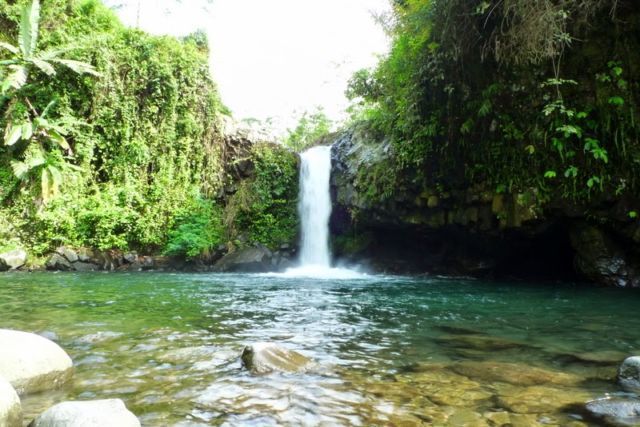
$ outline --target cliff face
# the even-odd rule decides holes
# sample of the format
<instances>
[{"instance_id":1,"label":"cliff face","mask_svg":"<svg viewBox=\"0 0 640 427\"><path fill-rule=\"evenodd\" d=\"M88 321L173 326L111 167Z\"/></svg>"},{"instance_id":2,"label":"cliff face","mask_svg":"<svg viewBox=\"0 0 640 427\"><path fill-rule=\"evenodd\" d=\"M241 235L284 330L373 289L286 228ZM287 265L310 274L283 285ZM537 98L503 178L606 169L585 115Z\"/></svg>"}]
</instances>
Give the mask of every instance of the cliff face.
<instances>
[{"instance_id":1,"label":"cliff face","mask_svg":"<svg viewBox=\"0 0 640 427\"><path fill-rule=\"evenodd\" d=\"M355 128L336 136L332 151L332 195L334 203L331 225L335 255L339 258L367 263L372 269L398 273L462 274L475 276L585 280L609 286L626 287L640 287L640 223L627 215L631 206L637 205L637 201L612 196L591 200L588 205L580 205L568 200L549 200L533 189L516 193L498 192L482 183L445 192L437 188L425 188L409 179L399 181L384 201L374 200L365 193L372 187L370 182L365 186L359 183L359 172L381 166L383 159L394 155L391 144L369 135L366 130Z\"/></svg>"}]
</instances>

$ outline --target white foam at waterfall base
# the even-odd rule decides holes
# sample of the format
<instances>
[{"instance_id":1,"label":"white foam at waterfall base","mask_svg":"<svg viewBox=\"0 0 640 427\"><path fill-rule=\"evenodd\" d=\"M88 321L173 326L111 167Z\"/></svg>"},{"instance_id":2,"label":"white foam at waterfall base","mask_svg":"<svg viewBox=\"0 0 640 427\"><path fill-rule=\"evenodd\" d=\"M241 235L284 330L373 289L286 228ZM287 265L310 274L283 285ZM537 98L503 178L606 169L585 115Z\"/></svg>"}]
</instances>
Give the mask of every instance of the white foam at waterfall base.
<instances>
[{"instance_id":1,"label":"white foam at waterfall base","mask_svg":"<svg viewBox=\"0 0 640 427\"><path fill-rule=\"evenodd\" d=\"M329 221L332 209L330 193L331 152L331 146L318 146L301 153L300 192L298 209L301 223L301 249L298 267L289 269L278 276L283 277L299 277L325 279L354 279L366 277L366 275L354 270L343 268L332 268L329 247Z\"/></svg>"}]
</instances>

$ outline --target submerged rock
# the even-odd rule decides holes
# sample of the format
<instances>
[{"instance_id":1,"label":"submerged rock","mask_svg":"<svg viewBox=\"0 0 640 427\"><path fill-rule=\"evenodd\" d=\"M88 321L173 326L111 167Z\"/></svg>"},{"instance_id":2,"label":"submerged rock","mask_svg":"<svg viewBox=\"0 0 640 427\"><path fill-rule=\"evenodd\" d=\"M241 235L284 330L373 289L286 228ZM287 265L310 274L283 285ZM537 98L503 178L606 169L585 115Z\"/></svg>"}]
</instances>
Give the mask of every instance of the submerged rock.
<instances>
[{"instance_id":1,"label":"submerged rock","mask_svg":"<svg viewBox=\"0 0 640 427\"><path fill-rule=\"evenodd\" d=\"M27 254L23 249L18 249L12 251L0 254L0 271L14 270L18 269L26 264L27 258Z\"/></svg>"},{"instance_id":2,"label":"submerged rock","mask_svg":"<svg viewBox=\"0 0 640 427\"><path fill-rule=\"evenodd\" d=\"M581 404L592 397L587 393L578 389L551 387L552 386L541 385L529 387L522 387L510 385L500 385L495 388L498 393L498 402L500 406L514 413L525 414L542 414L555 412L560 407L577 405Z\"/></svg>"},{"instance_id":3,"label":"submerged rock","mask_svg":"<svg viewBox=\"0 0 640 427\"><path fill-rule=\"evenodd\" d=\"M215 264L214 270L220 272L267 272L273 269L271 262L272 254L267 248L261 246L242 249L226 255Z\"/></svg>"},{"instance_id":4,"label":"submerged rock","mask_svg":"<svg viewBox=\"0 0 640 427\"><path fill-rule=\"evenodd\" d=\"M580 382L580 378L570 374L545 369L522 364L486 361L478 362L461 362L453 365L449 368L457 373L468 377L481 383L490 383L499 382L511 384L519 386L529 386L549 384L564 385L574 385Z\"/></svg>"},{"instance_id":5,"label":"submerged rock","mask_svg":"<svg viewBox=\"0 0 640 427\"><path fill-rule=\"evenodd\" d=\"M298 372L307 369L312 362L309 358L295 351L284 348L273 343L257 343L252 345L245 347L241 357L243 366L254 373L261 374L277 371L284 372Z\"/></svg>"},{"instance_id":6,"label":"submerged rock","mask_svg":"<svg viewBox=\"0 0 640 427\"><path fill-rule=\"evenodd\" d=\"M625 359L619 368L618 373L618 381L625 391L636 393L640 393L640 356L633 356Z\"/></svg>"},{"instance_id":7,"label":"submerged rock","mask_svg":"<svg viewBox=\"0 0 640 427\"><path fill-rule=\"evenodd\" d=\"M127 409L122 400L118 399L110 399L106 400L84 401L70 401L60 403L52 407L36 418L30 425L30 427L139 427L140 423L137 417Z\"/></svg>"},{"instance_id":8,"label":"submerged rock","mask_svg":"<svg viewBox=\"0 0 640 427\"><path fill-rule=\"evenodd\" d=\"M66 382L72 375L72 361L63 349L53 342L39 335L19 331L0 329L0 375L10 382L20 395L30 393L57 388Z\"/></svg>"},{"instance_id":9,"label":"submerged rock","mask_svg":"<svg viewBox=\"0 0 640 427\"><path fill-rule=\"evenodd\" d=\"M503 338L492 336L487 336L476 334L464 335L466 334L453 334L448 336L440 337L436 341L442 345L456 348L471 349L482 351L499 351L523 348L522 349L532 348L527 344Z\"/></svg>"},{"instance_id":10,"label":"submerged rock","mask_svg":"<svg viewBox=\"0 0 640 427\"><path fill-rule=\"evenodd\" d=\"M586 408L587 413L592 417L598 420L606 423L606 425L618 427L627 426L633 427L640 426L640 400L632 398L620 397L614 397L612 398L604 398L595 400L587 403Z\"/></svg>"},{"instance_id":11,"label":"submerged rock","mask_svg":"<svg viewBox=\"0 0 640 427\"><path fill-rule=\"evenodd\" d=\"M0 426L5 427L22 427L22 409L20 400L16 392L9 382L0 377Z\"/></svg>"}]
</instances>

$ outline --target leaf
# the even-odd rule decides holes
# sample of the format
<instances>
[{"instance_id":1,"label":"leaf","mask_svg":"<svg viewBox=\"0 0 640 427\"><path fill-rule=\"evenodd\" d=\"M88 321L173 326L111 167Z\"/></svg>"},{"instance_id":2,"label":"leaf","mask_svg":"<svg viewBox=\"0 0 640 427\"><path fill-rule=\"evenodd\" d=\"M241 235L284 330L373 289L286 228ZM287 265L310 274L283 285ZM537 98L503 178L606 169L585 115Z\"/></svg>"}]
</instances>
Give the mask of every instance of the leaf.
<instances>
[{"instance_id":1,"label":"leaf","mask_svg":"<svg viewBox=\"0 0 640 427\"><path fill-rule=\"evenodd\" d=\"M48 62L41 59L35 58L33 58L29 61L31 62L39 69L43 72L49 76L52 76L56 74L56 72L53 66Z\"/></svg>"},{"instance_id":2,"label":"leaf","mask_svg":"<svg viewBox=\"0 0 640 427\"><path fill-rule=\"evenodd\" d=\"M3 48L9 51L14 54L18 54L19 53L19 49L17 47L5 42L0 42L0 48Z\"/></svg>"},{"instance_id":3,"label":"leaf","mask_svg":"<svg viewBox=\"0 0 640 427\"><path fill-rule=\"evenodd\" d=\"M546 171L544 175L545 178L550 179L556 178L557 175L555 171L551 170L547 171Z\"/></svg>"},{"instance_id":4,"label":"leaf","mask_svg":"<svg viewBox=\"0 0 640 427\"><path fill-rule=\"evenodd\" d=\"M74 60L60 59L52 59L52 61L60 64L64 65L69 68L73 71L79 74L88 74L100 77L102 75L90 64L83 62Z\"/></svg>"},{"instance_id":5,"label":"leaf","mask_svg":"<svg viewBox=\"0 0 640 427\"><path fill-rule=\"evenodd\" d=\"M4 142L6 146L11 146L18 142L21 138L22 130L21 125L17 125L10 122L7 126L5 131Z\"/></svg>"},{"instance_id":6,"label":"leaf","mask_svg":"<svg viewBox=\"0 0 640 427\"><path fill-rule=\"evenodd\" d=\"M59 145L62 149L67 150L71 150L71 148L66 139L55 130L50 129L49 128L48 133L50 140Z\"/></svg>"},{"instance_id":7,"label":"leaf","mask_svg":"<svg viewBox=\"0 0 640 427\"><path fill-rule=\"evenodd\" d=\"M634 219L638 217L638 213L635 211L630 211L628 214L629 218Z\"/></svg>"},{"instance_id":8,"label":"leaf","mask_svg":"<svg viewBox=\"0 0 640 427\"><path fill-rule=\"evenodd\" d=\"M47 201L48 203L50 191L51 186L50 173L48 169L49 168L46 168L42 170L41 179L41 193L43 201L46 205Z\"/></svg>"},{"instance_id":9,"label":"leaf","mask_svg":"<svg viewBox=\"0 0 640 427\"><path fill-rule=\"evenodd\" d=\"M26 163L22 162L14 161L10 163L14 174L17 178L23 181L25 180L28 174L29 168Z\"/></svg>"},{"instance_id":10,"label":"leaf","mask_svg":"<svg viewBox=\"0 0 640 427\"><path fill-rule=\"evenodd\" d=\"M28 75L28 71L26 67L16 65L12 65L8 67L12 71L3 82L2 87L2 92L5 93L9 88L13 88L17 90L26 84L27 79Z\"/></svg>"},{"instance_id":11,"label":"leaf","mask_svg":"<svg viewBox=\"0 0 640 427\"><path fill-rule=\"evenodd\" d=\"M58 193L59 187L62 183L62 175L59 169L54 166L50 165L45 168L48 170L51 175L52 180L51 181L51 187L50 185L52 195L57 195Z\"/></svg>"},{"instance_id":12,"label":"leaf","mask_svg":"<svg viewBox=\"0 0 640 427\"><path fill-rule=\"evenodd\" d=\"M52 100L45 108L42 113L41 116L42 119L44 119L48 113L51 108L57 104L57 100Z\"/></svg>"},{"instance_id":13,"label":"leaf","mask_svg":"<svg viewBox=\"0 0 640 427\"><path fill-rule=\"evenodd\" d=\"M619 106L624 105L625 102L623 98L618 96L613 96L615 97L611 97L608 99L608 103L612 105Z\"/></svg>"},{"instance_id":14,"label":"leaf","mask_svg":"<svg viewBox=\"0 0 640 427\"><path fill-rule=\"evenodd\" d=\"M24 8L23 7L19 31L19 42L20 48L25 58L30 58L34 52L36 48L38 36L38 31L40 8L39 0L32 0L30 4Z\"/></svg>"},{"instance_id":15,"label":"leaf","mask_svg":"<svg viewBox=\"0 0 640 427\"><path fill-rule=\"evenodd\" d=\"M21 139L24 140L28 140L32 137L33 133L33 127L32 123L28 122L25 122L21 127Z\"/></svg>"},{"instance_id":16,"label":"leaf","mask_svg":"<svg viewBox=\"0 0 640 427\"><path fill-rule=\"evenodd\" d=\"M525 147L525 151L526 151L531 155L533 155L534 154L536 150L534 145L529 145Z\"/></svg>"}]
</instances>

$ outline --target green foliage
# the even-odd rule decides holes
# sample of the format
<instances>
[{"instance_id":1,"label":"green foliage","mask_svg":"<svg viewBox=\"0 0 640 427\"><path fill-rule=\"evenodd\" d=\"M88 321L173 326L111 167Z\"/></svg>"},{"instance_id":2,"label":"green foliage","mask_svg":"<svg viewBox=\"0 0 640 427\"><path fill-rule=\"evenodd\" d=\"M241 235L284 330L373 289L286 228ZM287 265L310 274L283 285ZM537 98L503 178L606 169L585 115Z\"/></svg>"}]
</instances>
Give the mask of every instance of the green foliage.
<instances>
[{"instance_id":1,"label":"green foliage","mask_svg":"<svg viewBox=\"0 0 640 427\"><path fill-rule=\"evenodd\" d=\"M193 258L209 255L215 247L224 242L224 230L222 220L222 210L208 201L201 198L196 198L192 206L188 206L180 213L176 215L176 223L174 228L169 233L169 239L164 252L169 255L183 256L187 258Z\"/></svg>"},{"instance_id":2,"label":"green foliage","mask_svg":"<svg viewBox=\"0 0 640 427\"><path fill-rule=\"evenodd\" d=\"M251 179L244 181L237 192L230 201L225 213L225 223L230 234L230 239L234 240L245 231L246 237L250 243L260 243L268 247L275 248L284 243L291 243L295 238L298 226L297 209L298 177L297 168L297 157L290 151L278 145L266 144L257 144L252 147L252 160L255 166L255 176Z\"/></svg>"},{"instance_id":3,"label":"green foliage","mask_svg":"<svg viewBox=\"0 0 640 427\"><path fill-rule=\"evenodd\" d=\"M20 13L27 1L0 5L0 25L2 29L0 53L1 80L9 79L5 93L0 98L0 127L5 128L5 145L0 146L0 208L12 221L12 234L36 253L44 253L59 244L91 246L102 249L121 248L155 251L166 247L169 232L187 207L194 206L194 194L200 194L210 202L220 189L223 177L217 115L225 111L209 72L206 37L202 33L180 40L170 37L158 37L124 27L112 12L96 0L52 0L43 3L38 27L36 8L32 7L20 19ZM73 72L55 72L57 64ZM19 48L9 42L18 39ZM195 251L188 247L189 257Z\"/></svg>"},{"instance_id":4,"label":"green foliage","mask_svg":"<svg viewBox=\"0 0 640 427\"><path fill-rule=\"evenodd\" d=\"M352 79L347 93L354 103L360 119L372 130L391 139L389 155L376 166L359 172L358 181L363 194L375 203L389 199L389 188L404 187L419 194L423 188L443 187L443 191L480 184L510 192L520 192L535 189L544 201L554 197L586 201L598 193L615 197L640 193L640 130L638 126L640 47L634 33L640 14L631 1L595 0L576 2L543 0L539 2L460 0L447 1L410 0L395 3L394 17L388 24L393 38L391 50L375 70L358 72Z\"/></svg>"},{"instance_id":5,"label":"green foliage","mask_svg":"<svg viewBox=\"0 0 640 427\"><path fill-rule=\"evenodd\" d=\"M321 108L317 108L315 112L311 113L303 113L294 129L288 129L285 137L284 144L288 147L297 152L301 152L310 147L324 136L330 132L332 123Z\"/></svg>"}]
</instances>

